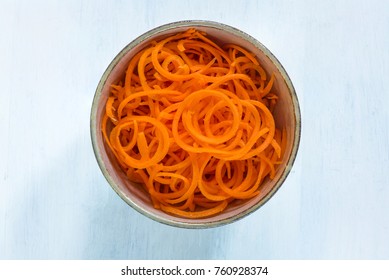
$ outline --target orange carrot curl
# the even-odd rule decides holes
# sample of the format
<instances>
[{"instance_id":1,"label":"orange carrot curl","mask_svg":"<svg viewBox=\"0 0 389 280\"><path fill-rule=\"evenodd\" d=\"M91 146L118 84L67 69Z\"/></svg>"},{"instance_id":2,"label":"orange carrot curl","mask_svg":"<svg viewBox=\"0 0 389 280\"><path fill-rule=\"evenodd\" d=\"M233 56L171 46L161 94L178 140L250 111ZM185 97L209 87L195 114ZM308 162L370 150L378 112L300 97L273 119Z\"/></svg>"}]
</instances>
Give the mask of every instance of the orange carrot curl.
<instances>
[{"instance_id":1,"label":"orange carrot curl","mask_svg":"<svg viewBox=\"0 0 389 280\"><path fill-rule=\"evenodd\" d=\"M107 145L113 153L130 180L142 184L150 196L154 207L175 215L188 218L201 218L211 216L221 212L234 200L247 200L259 194L261 185L267 175L271 180L275 177L276 167L280 164L285 148L285 133L276 128L272 113L278 97L272 89L275 81L275 74L268 75L254 55L239 46L232 44L220 46L213 41L203 32L193 29L189 30L152 43L133 57L129 63L124 78L118 83L111 86L102 125L102 132Z\"/></svg>"}]
</instances>

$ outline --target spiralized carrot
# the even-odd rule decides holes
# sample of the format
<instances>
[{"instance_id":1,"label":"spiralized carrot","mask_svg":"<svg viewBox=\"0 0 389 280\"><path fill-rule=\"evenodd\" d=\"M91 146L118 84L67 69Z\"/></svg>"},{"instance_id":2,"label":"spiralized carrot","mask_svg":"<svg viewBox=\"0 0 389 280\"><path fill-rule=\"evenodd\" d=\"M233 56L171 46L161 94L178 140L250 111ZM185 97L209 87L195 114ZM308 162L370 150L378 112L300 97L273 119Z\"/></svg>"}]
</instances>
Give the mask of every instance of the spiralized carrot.
<instances>
[{"instance_id":1,"label":"spiralized carrot","mask_svg":"<svg viewBox=\"0 0 389 280\"><path fill-rule=\"evenodd\" d=\"M208 217L220 213L234 200L246 200L258 195L262 183L266 177L273 179L284 154L286 146L286 130L277 130L272 113L278 98L273 89L275 78L273 72L269 77L255 56L243 48L232 43L221 47L204 33L194 29L189 30L152 43L133 57L129 64L123 80L111 86L102 123L102 132L107 145L114 155L130 180L141 183L150 195L154 207L171 214L192 219Z\"/></svg>"}]
</instances>

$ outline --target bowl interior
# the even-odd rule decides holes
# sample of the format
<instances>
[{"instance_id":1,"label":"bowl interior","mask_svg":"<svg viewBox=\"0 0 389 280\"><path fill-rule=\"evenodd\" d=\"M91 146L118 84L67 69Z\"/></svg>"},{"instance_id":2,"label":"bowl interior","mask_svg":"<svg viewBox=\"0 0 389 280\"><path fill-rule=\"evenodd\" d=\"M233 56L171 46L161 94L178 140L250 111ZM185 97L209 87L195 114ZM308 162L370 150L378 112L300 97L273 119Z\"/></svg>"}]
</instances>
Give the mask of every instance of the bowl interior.
<instances>
[{"instance_id":1,"label":"bowl interior","mask_svg":"<svg viewBox=\"0 0 389 280\"><path fill-rule=\"evenodd\" d=\"M182 22L164 26L150 31L135 40L122 50L113 61L104 74L97 89L92 109L91 122L92 138L96 156L102 171L109 183L119 196L131 206L148 217L163 223L181 227L208 227L225 224L243 217L263 205L277 190L285 179L291 168L297 151L300 131L300 114L297 99L292 84L283 68L273 55L259 42L238 30L221 24L205 22ZM110 85L122 78L129 61L135 54L148 45L150 41L168 36L185 30L191 27L204 31L214 40L220 43L235 43L254 53L268 74L274 73L276 77L274 87L279 97L274 114L277 128L285 127L287 134L287 145L284 157L273 180L266 179L262 184L260 195L249 200L231 203L224 211L216 216L199 219L189 219L172 216L154 208L148 195L139 185L128 180L125 174L121 169L112 153L104 142L101 132L101 122L109 92Z\"/></svg>"}]
</instances>

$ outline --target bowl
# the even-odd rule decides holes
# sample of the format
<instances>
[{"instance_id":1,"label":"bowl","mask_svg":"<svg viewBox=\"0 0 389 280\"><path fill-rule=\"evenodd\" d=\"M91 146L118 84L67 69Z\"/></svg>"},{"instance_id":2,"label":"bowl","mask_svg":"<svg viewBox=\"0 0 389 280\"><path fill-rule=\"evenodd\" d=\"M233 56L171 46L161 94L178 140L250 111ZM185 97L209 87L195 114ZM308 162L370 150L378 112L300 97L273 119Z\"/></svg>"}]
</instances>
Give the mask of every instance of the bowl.
<instances>
[{"instance_id":1,"label":"bowl","mask_svg":"<svg viewBox=\"0 0 389 280\"><path fill-rule=\"evenodd\" d=\"M97 87L92 105L90 125L93 149L101 171L112 188L127 204L142 214L158 222L173 226L187 228L207 228L225 225L238 220L257 210L262 206L274 195L284 182L292 167L298 150L301 127L301 122L299 105L295 90L289 77L281 64L273 54L261 43L249 35L233 27L220 23L208 21L181 21L160 26L145 33L134 40L118 53L104 73ZM276 81L273 86L278 93L279 99L273 114L276 124L286 129L287 143L282 161L278 167L275 176L272 180L266 179L261 186L259 195L241 203L230 203L224 211L214 216L196 219L178 217L154 208L148 193L136 183L130 181L120 167L112 153L104 141L101 130L102 117L105 109L105 104L108 98L110 85L122 77L128 63L133 56L154 40L163 38L173 34L185 31L191 27L207 33L209 37L221 43L234 43L255 54L260 63L267 73L275 73Z\"/></svg>"}]
</instances>

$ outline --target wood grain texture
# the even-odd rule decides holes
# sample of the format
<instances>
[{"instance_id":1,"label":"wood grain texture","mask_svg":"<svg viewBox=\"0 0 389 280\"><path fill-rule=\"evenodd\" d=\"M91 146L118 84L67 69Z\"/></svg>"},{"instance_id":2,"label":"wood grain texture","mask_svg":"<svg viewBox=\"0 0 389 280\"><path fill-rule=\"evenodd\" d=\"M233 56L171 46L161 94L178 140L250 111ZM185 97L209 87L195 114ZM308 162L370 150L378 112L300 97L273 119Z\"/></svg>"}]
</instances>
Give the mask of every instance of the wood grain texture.
<instances>
[{"instance_id":1,"label":"wood grain texture","mask_svg":"<svg viewBox=\"0 0 389 280\"><path fill-rule=\"evenodd\" d=\"M389 144L389 84L389 1L369 1L139 1L0 1L0 79L2 88L0 98L0 259L389 259ZM241 29L256 38L271 50L284 66L292 79L300 101L303 127L300 149L294 168L283 186L267 204L249 217L227 226L205 230L189 230L174 228L151 221L128 207L110 188L99 170L92 151L89 133L89 114L94 92L101 75L112 59L126 44L147 30L162 24L183 19L199 19L219 21Z\"/></svg>"}]
</instances>

